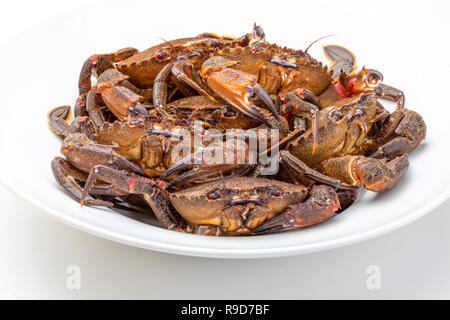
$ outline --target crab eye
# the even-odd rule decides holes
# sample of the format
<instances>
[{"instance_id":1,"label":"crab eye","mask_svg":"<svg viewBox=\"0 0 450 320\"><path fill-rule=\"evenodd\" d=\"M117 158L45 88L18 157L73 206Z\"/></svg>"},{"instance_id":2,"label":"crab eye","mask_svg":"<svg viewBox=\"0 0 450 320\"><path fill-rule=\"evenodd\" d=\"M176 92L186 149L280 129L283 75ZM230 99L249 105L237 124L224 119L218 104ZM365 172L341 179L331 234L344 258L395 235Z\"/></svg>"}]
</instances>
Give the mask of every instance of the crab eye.
<instances>
[{"instance_id":1,"label":"crab eye","mask_svg":"<svg viewBox=\"0 0 450 320\"><path fill-rule=\"evenodd\" d=\"M159 60L165 60L163 59L167 58L168 54L167 51L163 50L162 51L157 54L156 53L156 58Z\"/></svg>"},{"instance_id":2,"label":"crab eye","mask_svg":"<svg viewBox=\"0 0 450 320\"><path fill-rule=\"evenodd\" d=\"M213 191L207 194L207 199L210 200L216 200L220 198L221 198L222 194L222 190L217 190Z\"/></svg>"},{"instance_id":3,"label":"crab eye","mask_svg":"<svg viewBox=\"0 0 450 320\"><path fill-rule=\"evenodd\" d=\"M343 114L340 110L335 110L337 111L332 112L331 116L331 120L332 120L336 122L337 122L343 119L344 115Z\"/></svg>"},{"instance_id":4,"label":"crab eye","mask_svg":"<svg viewBox=\"0 0 450 320\"><path fill-rule=\"evenodd\" d=\"M220 42L222 41L216 40L211 40L211 42L210 43L213 48L216 48L220 47L222 43Z\"/></svg>"},{"instance_id":5,"label":"crab eye","mask_svg":"<svg viewBox=\"0 0 450 320\"><path fill-rule=\"evenodd\" d=\"M284 195L284 191L281 190L277 188L271 188L270 193L270 195L276 197L280 197Z\"/></svg>"}]
</instances>

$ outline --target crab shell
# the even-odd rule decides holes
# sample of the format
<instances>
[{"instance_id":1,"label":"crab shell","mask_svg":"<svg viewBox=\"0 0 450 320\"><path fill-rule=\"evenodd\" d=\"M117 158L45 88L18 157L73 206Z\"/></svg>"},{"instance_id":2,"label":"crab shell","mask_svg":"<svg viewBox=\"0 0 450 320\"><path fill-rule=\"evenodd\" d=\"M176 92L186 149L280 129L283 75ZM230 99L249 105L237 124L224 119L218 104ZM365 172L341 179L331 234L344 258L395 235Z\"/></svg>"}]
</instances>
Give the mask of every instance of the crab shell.
<instances>
[{"instance_id":1,"label":"crab shell","mask_svg":"<svg viewBox=\"0 0 450 320\"><path fill-rule=\"evenodd\" d=\"M348 154L360 154L358 147L363 143L366 136L373 124L372 120L375 118L378 107L376 97L370 96L359 106L364 108L364 115L356 117L351 121L349 121L354 102L359 100L360 97L345 100L346 104L328 107L323 109L318 112L318 136L317 147L313 153L313 134L310 132L294 143L291 143L288 147L288 151L307 164L308 166L315 167L328 158Z\"/></svg>"},{"instance_id":2,"label":"crab shell","mask_svg":"<svg viewBox=\"0 0 450 320\"><path fill-rule=\"evenodd\" d=\"M296 50L278 46L264 41L243 45L239 40L203 38L197 37L193 38L183 38L156 45L117 64L117 69L122 73L131 77L128 79L140 88L150 88L153 84L156 77L161 70L167 63L176 61L182 56L188 56L194 54L192 61L195 69L199 70L202 63L211 56L218 55L231 60L240 62L232 68L257 76L259 82L269 94L275 94L281 91L286 92L298 88L305 88L318 95L324 91L330 84L332 80L331 73L326 67L306 53L300 50Z\"/></svg>"},{"instance_id":3,"label":"crab shell","mask_svg":"<svg viewBox=\"0 0 450 320\"><path fill-rule=\"evenodd\" d=\"M232 42L231 40L219 40L207 38L193 37L191 38L183 38L165 42L149 48L117 64L117 69L124 74L130 76L130 81L141 88L151 88L157 75L165 65L171 62L175 62L180 56L198 53L206 58L212 52Z\"/></svg>"},{"instance_id":4,"label":"crab shell","mask_svg":"<svg viewBox=\"0 0 450 320\"><path fill-rule=\"evenodd\" d=\"M300 203L307 197L308 189L301 185L296 185L270 179L246 177L234 177L178 191L171 194L171 202L174 207L188 222L198 225L205 224L221 226L226 231L234 231L242 227L253 229L265 221L283 212L291 205Z\"/></svg>"}]
</instances>

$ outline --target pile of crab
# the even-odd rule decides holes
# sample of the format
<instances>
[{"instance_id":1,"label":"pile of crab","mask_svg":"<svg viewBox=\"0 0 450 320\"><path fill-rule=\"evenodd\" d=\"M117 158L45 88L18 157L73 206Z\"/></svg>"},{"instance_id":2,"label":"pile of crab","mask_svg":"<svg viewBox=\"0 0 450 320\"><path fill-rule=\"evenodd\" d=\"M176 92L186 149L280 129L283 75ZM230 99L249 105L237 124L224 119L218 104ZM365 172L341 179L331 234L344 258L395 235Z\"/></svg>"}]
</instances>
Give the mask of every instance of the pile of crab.
<instances>
[{"instance_id":1,"label":"pile of crab","mask_svg":"<svg viewBox=\"0 0 450 320\"><path fill-rule=\"evenodd\" d=\"M154 215L164 228L203 235L257 235L302 228L321 223L346 209L356 200L358 187L380 193L393 188L405 174L409 164L407 154L418 146L425 137L427 127L419 114L404 107L404 95L401 91L385 84L381 72L371 69L356 69L354 56L348 49L335 45L324 46L324 53L331 63L329 68L303 51L280 47L266 41L262 28L255 25L253 32L238 38L223 37L208 33L195 37L166 41L141 52L133 48L126 48L114 53L92 55L83 64L79 80L79 96L72 111L71 106L58 106L48 113L50 128L64 138L61 149L62 157L55 157L51 164L56 181L75 199L85 205L107 207ZM233 145L212 140L233 129L255 133L276 132L277 139L269 137L263 150L250 147L248 138L237 139ZM234 159L225 163L201 160L205 152L222 153ZM267 173L267 163L259 160L269 154L277 159L278 171ZM389 113L378 100L385 99L396 102L395 111ZM203 139L200 147L192 143L198 135ZM176 151L181 144L189 154ZM251 152L253 161L247 161Z\"/></svg>"}]
</instances>

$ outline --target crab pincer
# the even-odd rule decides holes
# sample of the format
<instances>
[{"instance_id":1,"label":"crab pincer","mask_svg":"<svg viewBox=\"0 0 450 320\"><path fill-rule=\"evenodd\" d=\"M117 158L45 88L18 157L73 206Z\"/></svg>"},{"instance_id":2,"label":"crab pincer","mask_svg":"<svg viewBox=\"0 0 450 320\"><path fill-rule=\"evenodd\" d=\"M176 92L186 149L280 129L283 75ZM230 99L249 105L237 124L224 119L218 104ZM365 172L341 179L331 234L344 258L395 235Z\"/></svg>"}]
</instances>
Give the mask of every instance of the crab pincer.
<instances>
[{"instance_id":1,"label":"crab pincer","mask_svg":"<svg viewBox=\"0 0 450 320\"><path fill-rule=\"evenodd\" d=\"M313 187L307 200L299 204L292 205L284 212L253 229L253 234L265 234L291 230L315 225L329 219L334 216L336 212L340 207L339 197L334 189L328 186L323 185L319 185Z\"/></svg>"},{"instance_id":2,"label":"crab pincer","mask_svg":"<svg viewBox=\"0 0 450 320\"><path fill-rule=\"evenodd\" d=\"M238 61L233 61L219 56L215 56L203 62L201 73L203 81L211 90L221 98L229 103L234 108L250 117L257 119L264 123L271 128L275 128L279 127L255 104L257 101L274 116L278 123L280 120L276 107L270 97L260 84L257 83L257 77L251 74L230 68L230 67L239 63Z\"/></svg>"}]
</instances>

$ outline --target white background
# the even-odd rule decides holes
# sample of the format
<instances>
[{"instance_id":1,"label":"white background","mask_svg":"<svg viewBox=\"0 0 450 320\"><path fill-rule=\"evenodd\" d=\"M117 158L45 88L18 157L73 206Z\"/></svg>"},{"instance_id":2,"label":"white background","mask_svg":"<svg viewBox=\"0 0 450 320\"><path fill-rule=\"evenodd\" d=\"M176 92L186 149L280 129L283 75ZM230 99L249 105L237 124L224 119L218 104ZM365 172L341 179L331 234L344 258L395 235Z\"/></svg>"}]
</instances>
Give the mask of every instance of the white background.
<instances>
[{"instance_id":1,"label":"white background","mask_svg":"<svg viewBox=\"0 0 450 320\"><path fill-rule=\"evenodd\" d=\"M420 220L389 234L362 243L320 253L284 258L261 260L223 260L185 257L152 252L115 243L89 235L56 222L0 186L0 298L157 298L161 299L184 298L263 298L267 299L354 298L450 298L450 209L450 200ZM343 19L355 19L355 28L366 30L376 46L376 29L379 24L390 24L398 36L416 36L449 64L448 41L450 6L449 1L384 2L372 1L363 6L344 1L333 1L333 7L324 2L323 10L335 10L339 16L339 6L355 8L353 17L343 16ZM18 34L48 18L94 2L81 0L68 2L43 0L39 1L17 1L2 3L0 14L0 44L4 44ZM283 15L320 14L308 11L305 0L305 12L290 12L288 3L276 2L255 4L255 10L260 6L272 5L275 19L282 19ZM81 290L68 290L66 286L67 277L66 270L71 264L81 267ZM369 290L366 285L367 269L372 264L381 268L381 290ZM20 113L27 110L9 110L2 104L4 121L17 121L20 126ZM363 21L365 10L378 12L379 20ZM410 68L426 68L426 61L418 61ZM170 1L172 10L176 10L176 2ZM186 23L195 16L191 14L186 16ZM193 12L198 4L192 2ZM166 13L169 23L171 13Z\"/></svg>"}]
</instances>

